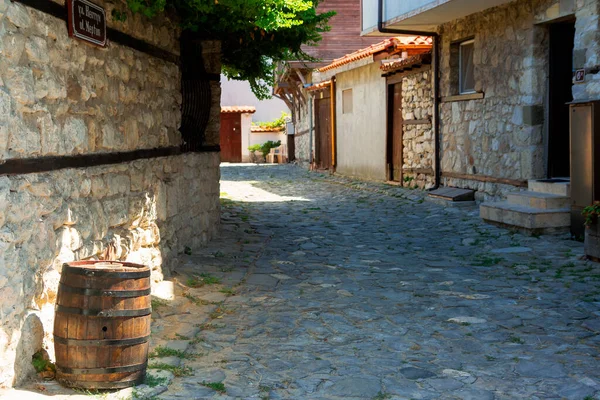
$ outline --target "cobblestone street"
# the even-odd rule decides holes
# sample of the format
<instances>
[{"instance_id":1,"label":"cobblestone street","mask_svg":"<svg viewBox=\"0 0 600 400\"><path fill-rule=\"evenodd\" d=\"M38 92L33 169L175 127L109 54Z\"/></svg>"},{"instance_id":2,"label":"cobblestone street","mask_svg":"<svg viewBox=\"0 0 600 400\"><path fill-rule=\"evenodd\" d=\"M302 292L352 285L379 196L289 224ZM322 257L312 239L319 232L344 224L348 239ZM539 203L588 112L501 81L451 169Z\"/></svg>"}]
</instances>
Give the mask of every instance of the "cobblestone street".
<instances>
[{"instance_id":1,"label":"cobblestone street","mask_svg":"<svg viewBox=\"0 0 600 400\"><path fill-rule=\"evenodd\" d=\"M530 237L481 223L476 209L445 208L422 200L423 193L377 184L364 184L308 172L291 166L222 166L223 224L224 242L211 244L206 254L189 258L189 269L219 274L226 279L243 279L205 327L192 351L206 355L184 363L192 368L193 376L178 378L161 399L206 398L215 393L197 382L224 382L227 397L286 399L330 398L351 399L551 399L592 399L600 393L599 343L600 267L582 260L582 244L559 237ZM243 278L239 270L248 269Z\"/></svg>"},{"instance_id":2,"label":"cobblestone street","mask_svg":"<svg viewBox=\"0 0 600 400\"><path fill-rule=\"evenodd\" d=\"M221 167L222 238L211 243L200 253L187 255L175 277L179 296L168 304L155 304L152 345L180 351L152 358L150 364L177 374L168 389L157 396L161 399L475 399L599 399L600 266L582 260L583 244L563 237L530 237L482 223L475 208L446 208L423 200L424 193L376 183L362 183L306 171L294 166L225 165ZM152 395L165 389L160 386L134 389L134 393ZM193 279L205 279L207 284L194 290ZM220 278L219 284L209 284L208 277Z\"/></svg>"}]
</instances>

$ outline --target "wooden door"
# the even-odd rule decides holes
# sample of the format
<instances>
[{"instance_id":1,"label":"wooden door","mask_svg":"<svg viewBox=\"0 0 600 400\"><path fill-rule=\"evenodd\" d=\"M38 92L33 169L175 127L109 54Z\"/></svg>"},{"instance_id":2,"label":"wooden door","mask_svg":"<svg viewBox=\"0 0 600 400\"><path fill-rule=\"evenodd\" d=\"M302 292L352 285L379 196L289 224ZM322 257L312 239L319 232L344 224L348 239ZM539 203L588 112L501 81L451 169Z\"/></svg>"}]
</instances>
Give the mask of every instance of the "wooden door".
<instances>
[{"instance_id":1,"label":"wooden door","mask_svg":"<svg viewBox=\"0 0 600 400\"><path fill-rule=\"evenodd\" d=\"M316 133L315 138L316 149L315 160L318 169L327 169L331 168L332 162L331 131L330 98L315 99L315 128Z\"/></svg>"},{"instance_id":2,"label":"wooden door","mask_svg":"<svg viewBox=\"0 0 600 400\"><path fill-rule=\"evenodd\" d=\"M241 114L237 113L221 113L220 139L221 155L221 162L242 162L242 149L241 126Z\"/></svg>"},{"instance_id":3,"label":"wooden door","mask_svg":"<svg viewBox=\"0 0 600 400\"><path fill-rule=\"evenodd\" d=\"M296 161L295 160L295 139L294 135L287 135L287 144L288 158L288 162Z\"/></svg>"},{"instance_id":4,"label":"wooden door","mask_svg":"<svg viewBox=\"0 0 600 400\"><path fill-rule=\"evenodd\" d=\"M388 85L388 131L387 152L388 174L388 179L393 181L402 182L403 148L403 128L402 105L402 82Z\"/></svg>"}]
</instances>

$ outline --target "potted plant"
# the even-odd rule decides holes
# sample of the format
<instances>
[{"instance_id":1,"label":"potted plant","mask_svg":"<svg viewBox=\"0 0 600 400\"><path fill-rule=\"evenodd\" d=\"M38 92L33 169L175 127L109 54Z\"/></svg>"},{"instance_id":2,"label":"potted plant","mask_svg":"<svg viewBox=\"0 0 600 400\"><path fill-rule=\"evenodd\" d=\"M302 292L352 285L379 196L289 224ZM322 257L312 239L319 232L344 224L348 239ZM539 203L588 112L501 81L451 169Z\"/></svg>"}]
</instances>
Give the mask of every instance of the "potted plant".
<instances>
[{"instance_id":1,"label":"potted plant","mask_svg":"<svg viewBox=\"0 0 600 400\"><path fill-rule=\"evenodd\" d=\"M600 215L600 202L593 202L595 203L584 208L582 214L585 218L585 223L586 227L585 232L585 236L584 249L586 256L594 261L600 261L600 228L598 222L598 218Z\"/></svg>"},{"instance_id":2,"label":"potted plant","mask_svg":"<svg viewBox=\"0 0 600 400\"><path fill-rule=\"evenodd\" d=\"M264 162L264 157L262 156L261 145L259 144L254 144L256 145L249 146L248 149L250 152L250 161L253 163L259 163Z\"/></svg>"}]
</instances>

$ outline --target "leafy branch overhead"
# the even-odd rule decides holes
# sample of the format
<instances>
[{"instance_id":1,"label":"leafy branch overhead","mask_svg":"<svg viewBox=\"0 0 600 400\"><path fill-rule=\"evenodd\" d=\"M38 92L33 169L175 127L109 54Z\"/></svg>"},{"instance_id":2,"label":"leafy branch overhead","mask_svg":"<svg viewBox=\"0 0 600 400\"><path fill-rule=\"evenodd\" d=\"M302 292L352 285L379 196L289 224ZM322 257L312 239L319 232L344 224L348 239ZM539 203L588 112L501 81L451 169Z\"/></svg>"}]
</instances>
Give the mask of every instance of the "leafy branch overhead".
<instances>
[{"instance_id":1,"label":"leafy branch overhead","mask_svg":"<svg viewBox=\"0 0 600 400\"><path fill-rule=\"evenodd\" d=\"M315 45L321 38L321 33L328 30L327 22L336 12L317 13L316 8L320 0L128 0L128 6L134 12L139 12L149 17L173 8L179 16L184 29L198 33L199 37L222 40L222 56L223 72L229 78L237 80L247 80L256 96L261 99L270 98L269 85L273 85L275 64L280 61L293 60L315 60L300 49L302 45Z\"/></svg>"}]
</instances>

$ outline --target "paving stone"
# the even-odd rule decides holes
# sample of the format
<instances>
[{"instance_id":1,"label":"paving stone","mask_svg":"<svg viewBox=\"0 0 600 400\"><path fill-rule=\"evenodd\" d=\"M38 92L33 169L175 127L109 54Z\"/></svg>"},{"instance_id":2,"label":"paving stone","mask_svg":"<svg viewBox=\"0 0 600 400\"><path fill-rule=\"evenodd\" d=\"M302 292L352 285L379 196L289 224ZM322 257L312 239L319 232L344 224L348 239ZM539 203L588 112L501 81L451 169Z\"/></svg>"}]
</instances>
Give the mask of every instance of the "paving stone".
<instances>
[{"instance_id":1,"label":"paving stone","mask_svg":"<svg viewBox=\"0 0 600 400\"><path fill-rule=\"evenodd\" d=\"M435 373L431 372L431 371L419 368L411 367L405 367L407 368L403 368L399 371L405 378L415 380L420 379L424 379L429 378L435 376Z\"/></svg>"},{"instance_id":2,"label":"paving stone","mask_svg":"<svg viewBox=\"0 0 600 400\"><path fill-rule=\"evenodd\" d=\"M518 363L516 368L516 372L520 374L528 377L541 378L557 378L564 377L566 373L562 365L557 363L542 362L544 363L527 361L522 361Z\"/></svg>"},{"instance_id":3,"label":"paving stone","mask_svg":"<svg viewBox=\"0 0 600 400\"><path fill-rule=\"evenodd\" d=\"M379 379L372 377L358 376L356 377L349 377L333 381L333 385L327 391L329 395L347 397L371 398L377 395L381 390L381 385Z\"/></svg>"},{"instance_id":4,"label":"paving stone","mask_svg":"<svg viewBox=\"0 0 600 400\"><path fill-rule=\"evenodd\" d=\"M527 253L532 251L532 249L527 247L508 247L510 248L506 248L496 249L492 250L492 253L500 254L521 253Z\"/></svg>"},{"instance_id":5,"label":"paving stone","mask_svg":"<svg viewBox=\"0 0 600 400\"><path fill-rule=\"evenodd\" d=\"M463 383L454 379L446 378L440 379L429 379L427 382L431 387L440 392L444 392L453 391L462 387Z\"/></svg>"}]
</instances>

